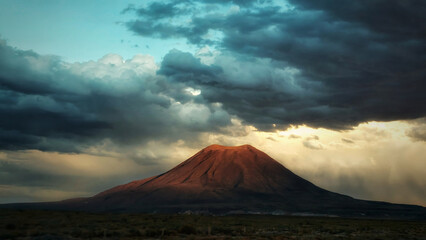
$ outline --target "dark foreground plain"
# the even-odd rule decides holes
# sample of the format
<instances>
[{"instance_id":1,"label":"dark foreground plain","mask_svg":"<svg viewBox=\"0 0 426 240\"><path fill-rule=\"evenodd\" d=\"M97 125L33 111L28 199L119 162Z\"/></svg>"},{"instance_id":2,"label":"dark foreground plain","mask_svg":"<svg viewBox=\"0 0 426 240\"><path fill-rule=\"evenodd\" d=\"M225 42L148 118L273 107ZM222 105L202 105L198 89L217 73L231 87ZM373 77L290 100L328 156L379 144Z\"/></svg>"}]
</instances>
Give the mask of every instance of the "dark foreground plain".
<instances>
[{"instance_id":1,"label":"dark foreground plain","mask_svg":"<svg viewBox=\"0 0 426 240\"><path fill-rule=\"evenodd\" d=\"M244 215L212 216L173 214L136 214L114 213L95 213L60 211L23 210L0 209L0 239L33 239L42 240L65 239L426 239L426 221L379 220L365 219L356 219L316 217L303 217L260 215Z\"/></svg>"}]
</instances>

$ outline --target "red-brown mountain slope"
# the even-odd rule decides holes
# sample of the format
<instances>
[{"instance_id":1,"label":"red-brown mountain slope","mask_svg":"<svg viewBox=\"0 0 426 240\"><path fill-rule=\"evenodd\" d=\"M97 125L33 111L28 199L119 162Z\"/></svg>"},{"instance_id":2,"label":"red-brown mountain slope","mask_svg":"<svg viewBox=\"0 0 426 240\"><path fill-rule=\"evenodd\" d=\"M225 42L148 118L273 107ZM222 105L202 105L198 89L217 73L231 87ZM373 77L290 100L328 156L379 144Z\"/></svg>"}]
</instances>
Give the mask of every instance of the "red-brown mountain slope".
<instances>
[{"instance_id":1,"label":"red-brown mountain slope","mask_svg":"<svg viewBox=\"0 0 426 240\"><path fill-rule=\"evenodd\" d=\"M108 209L112 208L119 209L154 207L161 206L165 208L181 207L190 205L200 207L210 207L225 206L235 209L241 208L248 209L250 205L256 204L274 208L276 204L299 205L309 205L314 201L331 198L350 199L349 197L332 193L317 187L296 175L266 154L249 145L231 147L216 145L212 145L200 151L190 158L167 172L160 175L118 186L103 192L87 200L86 205L95 208Z\"/></svg>"},{"instance_id":2,"label":"red-brown mountain slope","mask_svg":"<svg viewBox=\"0 0 426 240\"><path fill-rule=\"evenodd\" d=\"M266 193L273 193L286 188L293 188L297 187L302 188L312 186L310 184L294 174L279 163L264 153L249 145L244 145L236 147L229 147L217 145L211 145L169 171L163 174L153 177L141 180L134 181L130 183L119 186L101 193L96 196L103 196L123 191L139 191L143 189L159 189L167 187L174 187L191 188L192 190L202 191L208 189L238 189Z\"/></svg>"},{"instance_id":3,"label":"red-brown mountain slope","mask_svg":"<svg viewBox=\"0 0 426 240\"><path fill-rule=\"evenodd\" d=\"M14 204L6 205L0 207L9 207L47 209L59 209L93 211L162 212L179 212L188 210L226 213L235 210L249 212L257 211L266 212L283 211L289 213L308 212L318 214L329 214L354 217L380 217L415 218L426 219L426 211L424 207L359 200L350 197L324 190L299 177L264 153L249 145L231 147L212 145L200 151L190 158L169 171L159 175L118 186L88 198L72 199L59 202L47 203Z\"/></svg>"}]
</instances>

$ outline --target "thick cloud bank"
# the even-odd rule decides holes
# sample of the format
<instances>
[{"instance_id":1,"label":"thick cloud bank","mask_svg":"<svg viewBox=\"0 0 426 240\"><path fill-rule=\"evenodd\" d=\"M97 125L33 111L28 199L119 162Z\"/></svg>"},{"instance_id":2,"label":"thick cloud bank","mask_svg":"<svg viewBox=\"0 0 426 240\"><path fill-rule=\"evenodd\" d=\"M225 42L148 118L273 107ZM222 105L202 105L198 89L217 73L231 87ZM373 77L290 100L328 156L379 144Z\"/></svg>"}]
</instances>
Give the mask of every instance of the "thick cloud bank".
<instances>
[{"instance_id":1,"label":"thick cloud bank","mask_svg":"<svg viewBox=\"0 0 426 240\"><path fill-rule=\"evenodd\" d=\"M310 126L334 129L344 129L352 127L362 122L374 120L383 121L420 118L426 114L426 94L426 35L425 20L426 2L389 0L369 1L292 0L288 1L250 1L243 5L238 1L172 1L165 3L154 3L132 8L136 15L136 20L127 23L128 29L142 36L162 38L185 38L190 43L200 46L209 45L222 51L211 66L203 66L185 53L167 55L159 72L178 81L189 82L202 90L204 98L211 102L220 101L228 111L260 129L269 130L273 125L306 124Z\"/></svg>"},{"instance_id":2,"label":"thick cloud bank","mask_svg":"<svg viewBox=\"0 0 426 240\"><path fill-rule=\"evenodd\" d=\"M219 131L222 127L230 125L230 116L216 104L199 104L194 101L195 96L183 86L172 86L168 79L156 75L157 67L152 57L145 55L137 55L132 59L125 61L118 55L110 54L95 62L91 62L68 64L53 56L42 56L30 51L22 51L13 48L0 41L0 116L0 148L4 150L36 149L44 151L79 152L88 147L102 144L106 141L124 145L136 143L141 144L150 140L175 141L179 139L196 139L198 132ZM181 102L174 99L173 95L180 96Z\"/></svg>"},{"instance_id":3,"label":"thick cloud bank","mask_svg":"<svg viewBox=\"0 0 426 240\"><path fill-rule=\"evenodd\" d=\"M123 14L135 14L135 20L125 23L128 28L139 35L158 38L184 38L201 49L195 54L172 49L158 65L146 54L124 61L120 55L110 54L95 62L67 63L54 56L43 56L33 52L14 49L4 42L0 42L0 112L3 117L0 121L0 145L2 149L37 149L45 151L80 152L85 148L108 141L123 145L145 142L151 140L175 141L179 139L195 141L202 132L220 132L232 124L231 118L241 119L244 124L268 131L303 124L331 129L348 129L368 120L384 121L421 118L426 114L426 81L426 44L423 11L426 5L423 1L406 2L396 1L313 1L293 0L288 2L278 1L188 1L147 2L142 6L129 6ZM417 139L423 138L421 126L408 134Z\"/></svg>"}]
</instances>

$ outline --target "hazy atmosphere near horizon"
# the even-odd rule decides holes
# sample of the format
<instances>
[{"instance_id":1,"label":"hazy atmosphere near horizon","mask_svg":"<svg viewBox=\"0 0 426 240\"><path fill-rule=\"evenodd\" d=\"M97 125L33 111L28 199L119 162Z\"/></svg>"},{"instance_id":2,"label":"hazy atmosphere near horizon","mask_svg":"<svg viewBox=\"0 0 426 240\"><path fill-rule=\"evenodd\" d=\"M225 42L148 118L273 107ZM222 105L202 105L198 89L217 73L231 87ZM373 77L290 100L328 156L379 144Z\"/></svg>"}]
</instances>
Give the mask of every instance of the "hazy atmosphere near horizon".
<instances>
[{"instance_id":1,"label":"hazy atmosphere near horizon","mask_svg":"<svg viewBox=\"0 0 426 240\"><path fill-rule=\"evenodd\" d=\"M363 199L412 204L426 205L426 1L374 0L236 0L232 1L216 0L125 1L83 0L0 0L0 203L46 201L91 196L110 187L162 173L190 157L202 148L212 144L231 146L249 144L268 154L298 175L325 189Z\"/></svg>"}]
</instances>

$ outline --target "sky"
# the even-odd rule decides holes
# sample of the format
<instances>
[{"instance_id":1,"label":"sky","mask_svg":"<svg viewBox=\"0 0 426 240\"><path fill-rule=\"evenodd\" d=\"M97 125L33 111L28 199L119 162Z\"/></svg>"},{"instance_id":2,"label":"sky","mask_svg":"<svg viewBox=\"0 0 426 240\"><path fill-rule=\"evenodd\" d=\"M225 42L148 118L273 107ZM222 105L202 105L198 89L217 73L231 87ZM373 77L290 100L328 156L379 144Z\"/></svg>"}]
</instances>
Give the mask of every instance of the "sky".
<instances>
[{"instance_id":1,"label":"sky","mask_svg":"<svg viewBox=\"0 0 426 240\"><path fill-rule=\"evenodd\" d=\"M422 205L426 206L426 84L426 16L426 1L375 0L343 1L319 0L234 0L130 1L0 0L0 203L62 200L68 198L91 196L116 185L162 173L211 144L234 145L250 144L269 155L297 174L323 188L363 199Z\"/></svg>"}]
</instances>

